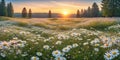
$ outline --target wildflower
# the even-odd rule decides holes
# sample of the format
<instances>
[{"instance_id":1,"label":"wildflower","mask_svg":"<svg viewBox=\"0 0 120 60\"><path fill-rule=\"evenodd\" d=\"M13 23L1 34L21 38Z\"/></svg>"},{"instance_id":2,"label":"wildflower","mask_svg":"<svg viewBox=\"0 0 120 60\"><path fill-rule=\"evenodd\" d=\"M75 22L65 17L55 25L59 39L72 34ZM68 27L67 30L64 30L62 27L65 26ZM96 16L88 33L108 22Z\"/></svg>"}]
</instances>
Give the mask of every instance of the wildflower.
<instances>
[{"instance_id":1,"label":"wildflower","mask_svg":"<svg viewBox=\"0 0 120 60\"><path fill-rule=\"evenodd\" d=\"M99 50L98 48L94 48L94 49L97 53Z\"/></svg>"},{"instance_id":2,"label":"wildflower","mask_svg":"<svg viewBox=\"0 0 120 60\"><path fill-rule=\"evenodd\" d=\"M69 52L70 48L66 47L61 50L64 52Z\"/></svg>"},{"instance_id":3,"label":"wildflower","mask_svg":"<svg viewBox=\"0 0 120 60\"><path fill-rule=\"evenodd\" d=\"M56 45L61 45L62 43L62 41L58 41L57 40Z\"/></svg>"},{"instance_id":4,"label":"wildflower","mask_svg":"<svg viewBox=\"0 0 120 60\"><path fill-rule=\"evenodd\" d=\"M49 45L44 45L43 48L47 50L50 48Z\"/></svg>"},{"instance_id":5,"label":"wildflower","mask_svg":"<svg viewBox=\"0 0 120 60\"><path fill-rule=\"evenodd\" d=\"M73 47L71 45L67 45L67 47L71 49Z\"/></svg>"},{"instance_id":6,"label":"wildflower","mask_svg":"<svg viewBox=\"0 0 120 60\"><path fill-rule=\"evenodd\" d=\"M61 56L61 52L58 50L54 51L53 50L52 54L54 57L58 57Z\"/></svg>"},{"instance_id":7,"label":"wildflower","mask_svg":"<svg viewBox=\"0 0 120 60\"><path fill-rule=\"evenodd\" d=\"M76 43L72 45L74 47L72 48L78 47L78 44Z\"/></svg>"},{"instance_id":8,"label":"wildflower","mask_svg":"<svg viewBox=\"0 0 120 60\"><path fill-rule=\"evenodd\" d=\"M82 44L84 45L88 45L90 43L86 42L84 43Z\"/></svg>"},{"instance_id":9,"label":"wildflower","mask_svg":"<svg viewBox=\"0 0 120 60\"><path fill-rule=\"evenodd\" d=\"M104 58L107 60L112 60L113 58L112 53L111 55L108 51L106 54L105 52Z\"/></svg>"},{"instance_id":10,"label":"wildflower","mask_svg":"<svg viewBox=\"0 0 120 60\"><path fill-rule=\"evenodd\" d=\"M66 60L66 58L64 57L56 57L55 60Z\"/></svg>"},{"instance_id":11,"label":"wildflower","mask_svg":"<svg viewBox=\"0 0 120 60\"><path fill-rule=\"evenodd\" d=\"M111 50L110 53L115 57L116 57L120 54L119 51L120 50L115 49L113 50Z\"/></svg>"},{"instance_id":12,"label":"wildflower","mask_svg":"<svg viewBox=\"0 0 120 60\"><path fill-rule=\"evenodd\" d=\"M71 33L71 36L76 37L82 35L79 33Z\"/></svg>"},{"instance_id":13,"label":"wildflower","mask_svg":"<svg viewBox=\"0 0 120 60\"><path fill-rule=\"evenodd\" d=\"M30 58L32 59L30 60L39 60L39 57L34 56Z\"/></svg>"},{"instance_id":14,"label":"wildflower","mask_svg":"<svg viewBox=\"0 0 120 60\"><path fill-rule=\"evenodd\" d=\"M23 52L25 53L21 54L23 57L27 56L29 54L27 52Z\"/></svg>"},{"instance_id":15,"label":"wildflower","mask_svg":"<svg viewBox=\"0 0 120 60\"><path fill-rule=\"evenodd\" d=\"M0 54L4 59L6 56L6 54L2 53Z\"/></svg>"},{"instance_id":16,"label":"wildflower","mask_svg":"<svg viewBox=\"0 0 120 60\"><path fill-rule=\"evenodd\" d=\"M42 56L42 53L40 52L36 52L37 57L38 56Z\"/></svg>"},{"instance_id":17,"label":"wildflower","mask_svg":"<svg viewBox=\"0 0 120 60\"><path fill-rule=\"evenodd\" d=\"M16 53L17 54L21 54L23 52L21 50L17 50Z\"/></svg>"},{"instance_id":18,"label":"wildflower","mask_svg":"<svg viewBox=\"0 0 120 60\"><path fill-rule=\"evenodd\" d=\"M63 40L68 39L69 39L69 36L61 34L59 34L57 38L60 40L65 39Z\"/></svg>"},{"instance_id":19,"label":"wildflower","mask_svg":"<svg viewBox=\"0 0 120 60\"><path fill-rule=\"evenodd\" d=\"M107 43L102 46L103 48L107 48L112 46L112 43Z\"/></svg>"}]
</instances>

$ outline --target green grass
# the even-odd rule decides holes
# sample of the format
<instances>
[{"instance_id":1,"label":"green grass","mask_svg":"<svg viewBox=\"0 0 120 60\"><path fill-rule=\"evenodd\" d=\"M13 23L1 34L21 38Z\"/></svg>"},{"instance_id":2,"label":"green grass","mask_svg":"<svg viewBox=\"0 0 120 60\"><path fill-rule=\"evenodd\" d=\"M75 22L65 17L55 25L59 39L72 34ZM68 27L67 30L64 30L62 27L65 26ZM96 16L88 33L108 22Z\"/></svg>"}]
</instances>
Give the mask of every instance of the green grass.
<instances>
[{"instance_id":1,"label":"green grass","mask_svg":"<svg viewBox=\"0 0 120 60\"><path fill-rule=\"evenodd\" d=\"M0 15L0 21L5 21L10 19L7 17L1 17Z\"/></svg>"},{"instance_id":2,"label":"green grass","mask_svg":"<svg viewBox=\"0 0 120 60\"><path fill-rule=\"evenodd\" d=\"M4 42L8 42L13 40L17 41L21 40L26 42L25 46L23 47L17 47L17 44L20 45L17 43L16 42L14 47L12 47L11 48L12 44L10 45L10 49L1 49L1 43L0 46L0 52L6 55L5 57L2 57L0 53L0 57L0 60L30 60L31 58L31 57L35 56L39 57L40 60L54 60L55 58L52 54L53 51L58 50L62 52L62 49L68 46L68 45L73 46L73 44L78 44L78 46L76 47L71 48L69 52L67 52L62 56L64 57L68 60L105 60L104 56L106 52L108 52L112 50L113 49L118 49L120 52L120 42L117 43L115 42L120 40L120 32L118 23L119 25L118 21L115 21L115 19L110 20L103 18L95 19L97 18L85 18L75 19L77 18L71 19L72 18L66 19L59 18L47 19L48 20L44 19L46 21L39 21L38 23L37 19L30 20L32 19L25 20L27 19L10 18L11 23L12 22L15 21L15 24L9 23L7 23L11 25L7 26L5 23L3 27L1 24L0 31L0 43ZM112 42L112 46L104 48L100 46L102 46L108 43L106 43L103 41L108 39L111 42L107 44L111 44ZM95 40L98 39L100 42L92 44L91 42ZM113 58L113 60L120 60L119 54L117 57ZM43 48L46 44L47 45L50 47L48 50ZM36 55L37 52L41 52L42 54L42 56L40 56ZM55 43L59 41L63 42L61 44L57 44ZM23 57L24 53L28 54L25 57L24 55ZM8 20L6 19L2 17L0 19L5 20L3 19ZM96 47L99 51L94 50ZM110 26L111 28L112 29L108 29ZM14 38L19 38L17 39L12 39ZM114 29L114 31L110 30L113 29ZM113 26L115 26L116 27L111 27ZM105 29L107 29L107 32L106 31ZM3 23L5 22L3 21L2 21ZM98 46L96 45L99 44ZM20 53L19 50L21 51ZM15 54L18 53L20 54ZM21 44L20 46L22 46ZM104 19L106 20L103 20ZM31 28L28 28L29 27Z\"/></svg>"}]
</instances>

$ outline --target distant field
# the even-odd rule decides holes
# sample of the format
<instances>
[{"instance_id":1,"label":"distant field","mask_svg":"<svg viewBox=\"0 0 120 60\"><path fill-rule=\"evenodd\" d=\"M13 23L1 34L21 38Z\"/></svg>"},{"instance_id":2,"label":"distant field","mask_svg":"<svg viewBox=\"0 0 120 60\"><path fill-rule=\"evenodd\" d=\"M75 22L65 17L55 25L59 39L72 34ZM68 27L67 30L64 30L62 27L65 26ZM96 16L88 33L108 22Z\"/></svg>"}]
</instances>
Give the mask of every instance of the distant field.
<instances>
[{"instance_id":1,"label":"distant field","mask_svg":"<svg viewBox=\"0 0 120 60\"><path fill-rule=\"evenodd\" d=\"M108 26L115 25L113 24L119 23L120 18L34 18L30 19L16 18L10 18L10 20L15 21L20 23L18 24L24 25L25 24L26 25L27 24L36 26L50 29L57 30L55 29L62 30L66 30L76 28L88 28L88 29L92 27L94 28L101 29L106 28Z\"/></svg>"},{"instance_id":2,"label":"distant field","mask_svg":"<svg viewBox=\"0 0 120 60\"><path fill-rule=\"evenodd\" d=\"M30 19L16 18L0 17L0 60L39 60L37 59L44 60L120 60L120 18L34 18Z\"/></svg>"}]
</instances>

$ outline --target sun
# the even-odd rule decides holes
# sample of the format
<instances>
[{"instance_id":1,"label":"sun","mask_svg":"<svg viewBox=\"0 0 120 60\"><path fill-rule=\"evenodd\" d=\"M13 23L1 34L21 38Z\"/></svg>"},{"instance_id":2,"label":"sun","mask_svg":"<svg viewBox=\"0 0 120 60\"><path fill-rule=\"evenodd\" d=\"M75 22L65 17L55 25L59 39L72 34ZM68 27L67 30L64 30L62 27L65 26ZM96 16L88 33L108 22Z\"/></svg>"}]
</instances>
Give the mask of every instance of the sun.
<instances>
[{"instance_id":1,"label":"sun","mask_svg":"<svg viewBox=\"0 0 120 60\"><path fill-rule=\"evenodd\" d=\"M66 16L67 15L70 13L67 11L63 11L63 13L62 14Z\"/></svg>"},{"instance_id":2,"label":"sun","mask_svg":"<svg viewBox=\"0 0 120 60\"><path fill-rule=\"evenodd\" d=\"M70 10L62 10L62 12L61 12L64 16L68 16L70 12L68 11Z\"/></svg>"}]
</instances>

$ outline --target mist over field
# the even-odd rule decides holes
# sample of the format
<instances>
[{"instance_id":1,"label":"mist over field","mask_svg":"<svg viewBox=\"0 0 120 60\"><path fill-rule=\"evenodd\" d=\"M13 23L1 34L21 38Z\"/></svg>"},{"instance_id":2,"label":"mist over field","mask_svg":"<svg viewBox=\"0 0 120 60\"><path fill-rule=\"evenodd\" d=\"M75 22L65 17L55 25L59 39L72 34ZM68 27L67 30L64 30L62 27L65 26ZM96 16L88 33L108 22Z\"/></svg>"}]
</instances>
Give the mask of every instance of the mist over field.
<instances>
[{"instance_id":1,"label":"mist over field","mask_svg":"<svg viewBox=\"0 0 120 60\"><path fill-rule=\"evenodd\" d=\"M32 16L32 18L48 18L48 13L33 13ZM61 14L57 13L52 13L52 17L55 18L62 18ZM21 17L21 13L16 13L15 12L14 17ZM68 18L76 18L76 15L74 14L70 14Z\"/></svg>"}]
</instances>

